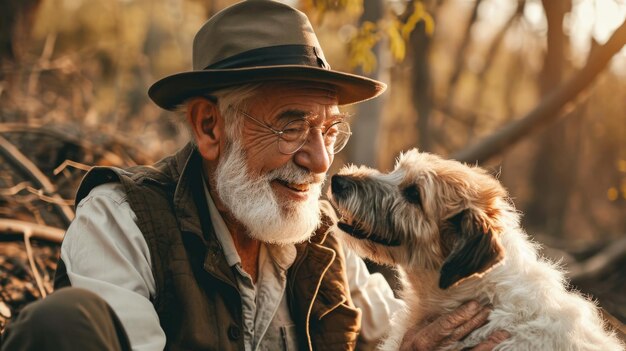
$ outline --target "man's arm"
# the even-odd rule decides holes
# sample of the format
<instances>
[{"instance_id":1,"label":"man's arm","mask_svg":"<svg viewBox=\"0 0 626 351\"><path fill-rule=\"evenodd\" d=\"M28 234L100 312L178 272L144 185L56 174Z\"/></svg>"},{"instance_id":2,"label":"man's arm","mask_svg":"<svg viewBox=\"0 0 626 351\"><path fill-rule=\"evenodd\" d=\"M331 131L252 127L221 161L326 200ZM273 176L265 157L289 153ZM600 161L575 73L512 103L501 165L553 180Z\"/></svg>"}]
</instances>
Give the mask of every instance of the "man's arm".
<instances>
[{"instance_id":1,"label":"man's arm","mask_svg":"<svg viewBox=\"0 0 626 351\"><path fill-rule=\"evenodd\" d=\"M135 222L136 216L130 207L120 184L111 183L96 187L90 193L77 207L76 216L67 231L61 249L61 258L65 266L71 285L93 291L105 300L117 314L125 328L134 350L162 350L165 346L165 335L160 326L158 316L149 298L155 294L155 284L151 269L150 253L142 234Z\"/></svg>"},{"instance_id":2,"label":"man's arm","mask_svg":"<svg viewBox=\"0 0 626 351\"><path fill-rule=\"evenodd\" d=\"M402 309L405 305L402 300L395 298L393 291L384 277L379 273L371 274L366 266L364 261L352 250L344 246L347 276L351 295L354 305L362 310L362 317L359 349L373 349L381 340L386 334L389 328L391 318L397 310Z\"/></svg>"},{"instance_id":3,"label":"man's arm","mask_svg":"<svg viewBox=\"0 0 626 351\"><path fill-rule=\"evenodd\" d=\"M425 327L419 329L415 328L409 329L405 335L399 351L425 351L436 350L445 347L462 339L476 329L486 323L491 309L486 306L481 306L477 301L469 301L450 313L441 316ZM510 336L507 332L499 330L491 334L487 340L471 349L473 351L489 351Z\"/></svg>"}]
</instances>

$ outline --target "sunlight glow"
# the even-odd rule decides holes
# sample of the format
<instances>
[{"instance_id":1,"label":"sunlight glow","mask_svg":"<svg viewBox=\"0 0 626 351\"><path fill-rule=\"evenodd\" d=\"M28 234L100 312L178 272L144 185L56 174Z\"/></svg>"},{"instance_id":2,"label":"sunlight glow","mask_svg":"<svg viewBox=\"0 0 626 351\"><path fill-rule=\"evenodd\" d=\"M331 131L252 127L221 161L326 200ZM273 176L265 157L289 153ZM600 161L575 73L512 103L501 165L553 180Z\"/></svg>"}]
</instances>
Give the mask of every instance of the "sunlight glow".
<instances>
[{"instance_id":1,"label":"sunlight glow","mask_svg":"<svg viewBox=\"0 0 626 351\"><path fill-rule=\"evenodd\" d=\"M623 22L626 17L626 1L622 0L577 0L572 8L571 15L564 24L565 30L569 33L573 51L584 58L587 54L591 45L590 40L592 38L600 44L605 44L617 27ZM615 72L625 76L626 72L626 48L624 48L613 58L611 67Z\"/></svg>"},{"instance_id":2,"label":"sunlight glow","mask_svg":"<svg viewBox=\"0 0 626 351\"><path fill-rule=\"evenodd\" d=\"M593 39L601 45L605 43L626 18L626 0L572 0L571 11L564 17L563 29L570 39L571 47L571 57L577 66L581 66L586 60ZM479 14L483 21L481 39L491 37L492 33L496 32L515 9L516 1L508 0L488 0L482 2ZM546 36L547 24L541 0L526 0L523 16L526 26L539 36ZM612 60L611 69L621 75L626 75L626 48L623 48ZM521 38L516 35L507 37L509 46L519 47Z\"/></svg>"}]
</instances>

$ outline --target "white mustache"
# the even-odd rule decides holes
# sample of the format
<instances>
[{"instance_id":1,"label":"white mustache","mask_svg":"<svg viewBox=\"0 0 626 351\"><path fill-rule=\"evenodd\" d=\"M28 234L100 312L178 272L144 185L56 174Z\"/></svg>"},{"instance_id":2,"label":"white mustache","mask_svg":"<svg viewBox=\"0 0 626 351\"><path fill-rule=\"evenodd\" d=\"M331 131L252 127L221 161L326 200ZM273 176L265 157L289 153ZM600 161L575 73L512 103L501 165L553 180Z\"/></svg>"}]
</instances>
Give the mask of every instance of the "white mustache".
<instances>
[{"instance_id":1,"label":"white mustache","mask_svg":"<svg viewBox=\"0 0 626 351\"><path fill-rule=\"evenodd\" d=\"M307 184L315 186L322 186L326 179L326 174L316 174L299 167L292 162L285 164L285 165L271 171L266 176L268 181L277 180L285 181L289 183L302 184Z\"/></svg>"}]
</instances>

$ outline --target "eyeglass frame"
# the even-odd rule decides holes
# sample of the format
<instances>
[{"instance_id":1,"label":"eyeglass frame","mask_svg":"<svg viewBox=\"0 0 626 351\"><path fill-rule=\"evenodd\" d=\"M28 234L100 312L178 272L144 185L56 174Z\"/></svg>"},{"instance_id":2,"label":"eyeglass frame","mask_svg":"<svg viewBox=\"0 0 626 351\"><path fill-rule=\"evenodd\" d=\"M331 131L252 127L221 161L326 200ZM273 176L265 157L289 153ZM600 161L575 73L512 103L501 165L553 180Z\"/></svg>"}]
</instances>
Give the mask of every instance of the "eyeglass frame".
<instances>
[{"instance_id":1,"label":"eyeglass frame","mask_svg":"<svg viewBox=\"0 0 626 351\"><path fill-rule=\"evenodd\" d=\"M277 144L282 139L282 135L285 133L284 130L278 130L267 124L257 119L241 109L236 109L239 113L253 121L258 125L270 131L277 136ZM331 127L337 124L344 123L348 129L347 133L348 137L345 143L342 148L337 151L333 152L329 152L327 147L325 147L326 151L334 155L340 152L346 146L349 139L352 134L350 126L344 119L346 117L342 117L331 124L322 132L322 136L324 137ZM317 129L322 130L322 127L316 127L312 126L307 117L300 119L301 120L307 123L309 127L307 132L306 138L303 138L303 142L293 151L289 153L284 152L278 147L279 152L286 155L291 155L297 152L306 144L307 140L309 134L311 129ZM293 122L291 120L288 124Z\"/></svg>"}]
</instances>

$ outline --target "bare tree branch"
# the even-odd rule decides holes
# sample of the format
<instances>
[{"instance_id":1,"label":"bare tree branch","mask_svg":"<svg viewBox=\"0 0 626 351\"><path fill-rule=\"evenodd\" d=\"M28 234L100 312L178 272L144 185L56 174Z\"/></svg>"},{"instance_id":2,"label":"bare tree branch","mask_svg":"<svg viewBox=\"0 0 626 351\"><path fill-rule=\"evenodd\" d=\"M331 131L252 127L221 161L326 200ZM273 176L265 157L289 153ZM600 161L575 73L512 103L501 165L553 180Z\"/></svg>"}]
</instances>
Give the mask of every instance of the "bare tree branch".
<instances>
[{"instance_id":1,"label":"bare tree branch","mask_svg":"<svg viewBox=\"0 0 626 351\"><path fill-rule=\"evenodd\" d=\"M586 65L571 78L551 93L536 106L533 110L523 117L507 124L501 129L481 141L454 154L452 158L469 163L484 162L506 150L534 131L558 118L560 110L569 102L574 100L582 91L586 89L600 72L606 67L610 60L626 43L626 21L624 21L605 44L591 51Z\"/></svg>"},{"instance_id":2,"label":"bare tree branch","mask_svg":"<svg viewBox=\"0 0 626 351\"><path fill-rule=\"evenodd\" d=\"M478 14L478 9L480 5L482 0L476 0L473 7L472 12L464 30L464 36L461 41L461 45L456 55L453 73L451 75L449 79L448 86L448 91L451 92L448 96L451 98L456 87L457 83L465 65L465 59L467 52L467 50L471 41L470 36L472 27L476 21Z\"/></svg>"},{"instance_id":3,"label":"bare tree branch","mask_svg":"<svg viewBox=\"0 0 626 351\"><path fill-rule=\"evenodd\" d=\"M523 11L525 4L525 0L519 0L518 5L516 10L498 32L490 44L489 48L485 57L483 65L477 75L480 81L484 81L484 78L489 70L489 69L493 67L493 61L495 60L496 54L502 43L506 34L519 17L523 15Z\"/></svg>"}]
</instances>

